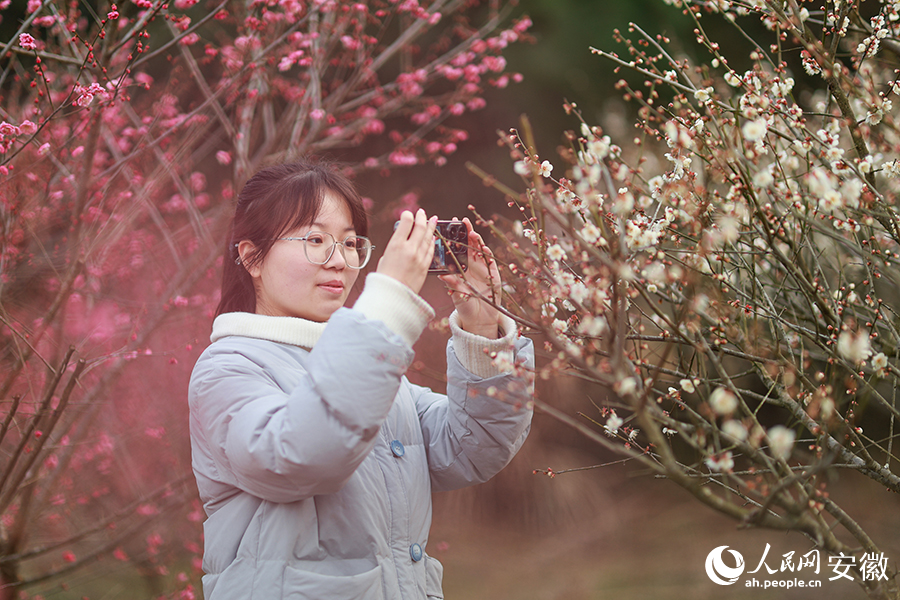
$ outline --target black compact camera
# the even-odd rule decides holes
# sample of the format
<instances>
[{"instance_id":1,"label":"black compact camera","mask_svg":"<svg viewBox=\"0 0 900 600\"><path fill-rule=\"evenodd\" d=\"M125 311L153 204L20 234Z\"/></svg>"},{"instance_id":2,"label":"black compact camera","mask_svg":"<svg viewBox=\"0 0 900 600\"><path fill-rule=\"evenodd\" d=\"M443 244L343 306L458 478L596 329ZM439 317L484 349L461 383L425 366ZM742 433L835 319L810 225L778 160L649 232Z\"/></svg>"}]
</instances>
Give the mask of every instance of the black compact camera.
<instances>
[{"instance_id":1,"label":"black compact camera","mask_svg":"<svg viewBox=\"0 0 900 600\"><path fill-rule=\"evenodd\" d=\"M460 221L438 220L436 224L434 243L435 247L434 254L428 272L438 274L450 274L465 271L467 267L468 235L465 223ZM394 224L394 230L399 225L399 221Z\"/></svg>"}]
</instances>

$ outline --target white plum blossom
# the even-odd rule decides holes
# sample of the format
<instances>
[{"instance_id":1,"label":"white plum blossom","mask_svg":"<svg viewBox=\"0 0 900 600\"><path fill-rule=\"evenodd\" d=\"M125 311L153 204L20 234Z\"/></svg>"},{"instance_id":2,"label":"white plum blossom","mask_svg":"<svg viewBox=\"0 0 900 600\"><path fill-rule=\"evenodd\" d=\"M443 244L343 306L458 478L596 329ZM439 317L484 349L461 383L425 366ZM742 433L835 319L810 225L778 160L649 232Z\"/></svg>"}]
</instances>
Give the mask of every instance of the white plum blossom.
<instances>
[{"instance_id":1,"label":"white plum blossom","mask_svg":"<svg viewBox=\"0 0 900 600\"><path fill-rule=\"evenodd\" d=\"M578 332L589 337L599 337L607 330L607 324L605 318L600 317L593 315L586 315L582 320L578 327Z\"/></svg>"},{"instance_id":2,"label":"white plum blossom","mask_svg":"<svg viewBox=\"0 0 900 600\"><path fill-rule=\"evenodd\" d=\"M806 178L807 185L812 196L820 198L824 198L829 193L837 189L837 179L832 173L822 167L817 167L810 171Z\"/></svg>"},{"instance_id":3,"label":"white plum blossom","mask_svg":"<svg viewBox=\"0 0 900 600\"><path fill-rule=\"evenodd\" d=\"M564 249L558 244L552 244L547 250L547 257L551 260L556 261L560 261L566 258L566 253Z\"/></svg>"},{"instance_id":4,"label":"white plum blossom","mask_svg":"<svg viewBox=\"0 0 900 600\"><path fill-rule=\"evenodd\" d=\"M706 458L704 462L709 469L716 472L728 472L732 470L734 466L733 454L729 451L727 451L718 455L713 455Z\"/></svg>"},{"instance_id":5,"label":"white plum blossom","mask_svg":"<svg viewBox=\"0 0 900 600\"><path fill-rule=\"evenodd\" d=\"M651 192L652 199L658 199L662 196L665 179L661 176L655 176L648 181L648 186Z\"/></svg>"},{"instance_id":6,"label":"white plum blossom","mask_svg":"<svg viewBox=\"0 0 900 600\"><path fill-rule=\"evenodd\" d=\"M636 250L654 247L665 233L666 229L671 223L669 219L670 214L668 212L665 218L652 221L647 216L640 214L631 219L625 221L625 238L627 247L632 250Z\"/></svg>"},{"instance_id":7,"label":"white plum blossom","mask_svg":"<svg viewBox=\"0 0 900 600\"><path fill-rule=\"evenodd\" d=\"M795 431L782 425L776 425L768 430L767 435L769 443L769 450L773 457L779 459L788 459L792 451L796 436Z\"/></svg>"},{"instance_id":8,"label":"white plum blossom","mask_svg":"<svg viewBox=\"0 0 900 600\"><path fill-rule=\"evenodd\" d=\"M568 328L568 323L564 320L558 319L554 319L551 325L552 328L557 335L562 335L566 332Z\"/></svg>"},{"instance_id":9,"label":"white plum blossom","mask_svg":"<svg viewBox=\"0 0 900 600\"><path fill-rule=\"evenodd\" d=\"M883 165L883 169L886 175L892 178L900 178L900 159L895 159L895 160L887 162Z\"/></svg>"},{"instance_id":10,"label":"white plum blossom","mask_svg":"<svg viewBox=\"0 0 900 600\"><path fill-rule=\"evenodd\" d=\"M792 141L792 146L800 153L806 153L810 151L812 147L812 143L807 140L796 140L796 139Z\"/></svg>"},{"instance_id":11,"label":"white plum blossom","mask_svg":"<svg viewBox=\"0 0 900 600\"><path fill-rule=\"evenodd\" d=\"M861 330L857 332L844 331L839 335L837 345L837 350L841 357L854 364L858 364L868 359L872 352L871 345L868 332Z\"/></svg>"},{"instance_id":12,"label":"white plum blossom","mask_svg":"<svg viewBox=\"0 0 900 600\"><path fill-rule=\"evenodd\" d=\"M739 442L743 442L747 440L748 436L748 432L745 426L740 421L733 419L727 419L722 425L722 430L726 435Z\"/></svg>"},{"instance_id":13,"label":"white plum blossom","mask_svg":"<svg viewBox=\"0 0 900 600\"><path fill-rule=\"evenodd\" d=\"M574 302L582 304L587 300L590 295L590 290L586 284L579 280L580 281L575 281L569 285L569 298Z\"/></svg>"},{"instance_id":14,"label":"white plum blossom","mask_svg":"<svg viewBox=\"0 0 900 600\"><path fill-rule=\"evenodd\" d=\"M604 431L608 436L613 437L617 434L619 428L624 424L624 420L616 415L615 411L611 411L611 413L604 427Z\"/></svg>"},{"instance_id":15,"label":"white plum blossom","mask_svg":"<svg viewBox=\"0 0 900 600\"><path fill-rule=\"evenodd\" d=\"M724 216L718 220L717 225L715 239L714 241L719 242L715 245L731 245L738 241L740 233L739 221L735 218L731 216Z\"/></svg>"},{"instance_id":16,"label":"white plum blossom","mask_svg":"<svg viewBox=\"0 0 900 600\"><path fill-rule=\"evenodd\" d=\"M555 268L554 269L556 276L555 277L557 284L561 290L566 290L576 281L576 277L571 271L567 270L559 270Z\"/></svg>"},{"instance_id":17,"label":"white plum blossom","mask_svg":"<svg viewBox=\"0 0 900 600\"><path fill-rule=\"evenodd\" d=\"M694 92L694 98L703 103L707 102L710 100L712 92L714 91L712 87L708 87L699 89Z\"/></svg>"},{"instance_id":18,"label":"white plum blossom","mask_svg":"<svg viewBox=\"0 0 900 600\"><path fill-rule=\"evenodd\" d=\"M827 189L820 199L819 206L820 210L826 213L832 213L842 208L843 204L843 198L838 190L834 189Z\"/></svg>"},{"instance_id":19,"label":"white plum blossom","mask_svg":"<svg viewBox=\"0 0 900 600\"><path fill-rule=\"evenodd\" d=\"M637 388L637 380L633 377L627 377L620 381L615 384L614 389L620 396L628 395L634 392Z\"/></svg>"},{"instance_id":20,"label":"white plum blossom","mask_svg":"<svg viewBox=\"0 0 900 600\"><path fill-rule=\"evenodd\" d=\"M878 14L871 20L870 24L875 34L867 37L856 46L856 51L864 57L870 57L875 55L879 51L880 45L880 40L890 34L890 30L884 27L885 23L884 15Z\"/></svg>"},{"instance_id":21,"label":"white plum blossom","mask_svg":"<svg viewBox=\"0 0 900 600\"><path fill-rule=\"evenodd\" d=\"M749 91L740 97L739 101L742 115L747 119L754 120L758 120L762 119L762 123L768 128L768 122L764 117L759 117L759 114L767 110L771 102L768 95L759 93L761 83L757 77L748 72L744 77L744 80L750 80L751 82Z\"/></svg>"},{"instance_id":22,"label":"white plum blossom","mask_svg":"<svg viewBox=\"0 0 900 600\"><path fill-rule=\"evenodd\" d=\"M758 188L767 188L773 184L775 180L773 174L773 167L771 164L770 166L757 172L753 177L753 185Z\"/></svg>"},{"instance_id":23,"label":"white plum blossom","mask_svg":"<svg viewBox=\"0 0 900 600\"><path fill-rule=\"evenodd\" d=\"M530 175L530 169L528 165L525 161L516 161L514 164L514 172L519 175L525 177Z\"/></svg>"},{"instance_id":24,"label":"white plum blossom","mask_svg":"<svg viewBox=\"0 0 900 600\"><path fill-rule=\"evenodd\" d=\"M734 393L723 387L719 387L710 395L709 402L710 406L715 413L719 415L730 415L738 406L738 402Z\"/></svg>"},{"instance_id":25,"label":"white plum blossom","mask_svg":"<svg viewBox=\"0 0 900 600\"><path fill-rule=\"evenodd\" d=\"M692 162L691 157L684 157L676 156L666 152L665 157L673 163L673 169L662 177L669 183L678 181L684 177L685 170L689 168Z\"/></svg>"},{"instance_id":26,"label":"white plum blossom","mask_svg":"<svg viewBox=\"0 0 900 600\"><path fill-rule=\"evenodd\" d=\"M801 53L803 67L807 74L811 76L819 74L821 72L821 68L815 58L810 55L808 51L804 50Z\"/></svg>"},{"instance_id":27,"label":"white plum blossom","mask_svg":"<svg viewBox=\"0 0 900 600\"><path fill-rule=\"evenodd\" d=\"M549 178L551 173L553 169L553 165L547 160L544 160L540 166L540 174L545 178Z\"/></svg>"},{"instance_id":28,"label":"white plum blossom","mask_svg":"<svg viewBox=\"0 0 900 600\"><path fill-rule=\"evenodd\" d=\"M742 128L742 133L745 139L749 141L756 142L762 140L765 136L768 130L768 125L766 120L763 116L759 118L745 122Z\"/></svg>"},{"instance_id":29,"label":"white plum blossom","mask_svg":"<svg viewBox=\"0 0 900 600\"><path fill-rule=\"evenodd\" d=\"M502 372L513 372L515 369L515 363L513 351L509 350L507 351L501 351L496 353L491 362L498 369Z\"/></svg>"},{"instance_id":30,"label":"white plum blossom","mask_svg":"<svg viewBox=\"0 0 900 600\"><path fill-rule=\"evenodd\" d=\"M603 136L589 142L587 145L588 155L595 160L587 163L592 165L594 161L598 162L603 160L610 154L611 144L611 138L608 136Z\"/></svg>"},{"instance_id":31,"label":"white plum blossom","mask_svg":"<svg viewBox=\"0 0 900 600\"><path fill-rule=\"evenodd\" d=\"M775 91L777 95L784 97L788 96L793 89L795 84L795 80L791 77L787 77L782 80L777 81L773 86L773 91Z\"/></svg>"},{"instance_id":32,"label":"white plum blossom","mask_svg":"<svg viewBox=\"0 0 900 600\"><path fill-rule=\"evenodd\" d=\"M872 156L868 156L858 162L858 167L861 174L867 174L871 172L874 160Z\"/></svg>"},{"instance_id":33,"label":"white plum blossom","mask_svg":"<svg viewBox=\"0 0 900 600\"><path fill-rule=\"evenodd\" d=\"M684 147L691 148L694 144L692 139L687 129L682 124L675 120L668 120L664 126L664 130L667 144L669 148Z\"/></svg>"},{"instance_id":34,"label":"white plum blossom","mask_svg":"<svg viewBox=\"0 0 900 600\"><path fill-rule=\"evenodd\" d=\"M576 183L576 192L581 196L586 196L591 193L596 193L596 188L599 184L603 172L601 166L591 159L583 164L574 168L572 172L572 175Z\"/></svg>"},{"instance_id":35,"label":"white plum blossom","mask_svg":"<svg viewBox=\"0 0 900 600\"><path fill-rule=\"evenodd\" d=\"M609 292L605 289L598 286L593 291L593 302L598 306L608 308L610 304Z\"/></svg>"},{"instance_id":36,"label":"white plum blossom","mask_svg":"<svg viewBox=\"0 0 900 600\"><path fill-rule=\"evenodd\" d=\"M878 370L885 369L888 364L888 358L883 352L879 352L873 356L871 362L873 368Z\"/></svg>"},{"instance_id":37,"label":"white plum blossom","mask_svg":"<svg viewBox=\"0 0 900 600\"><path fill-rule=\"evenodd\" d=\"M828 148L825 153L826 159L834 163L840 160L845 155L845 150L837 145L833 145Z\"/></svg>"},{"instance_id":38,"label":"white plum blossom","mask_svg":"<svg viewBox=\"0 0 900 600\"><path fill-rule=\"evenodd\" d=\"M880 105L874 107L868 111L865 120L866 124L871 125L878 125L883 119L884 115L890 113L892 109L892 100L885 99Z\"/></svg>"},{"instance_id":39,"label":"white plum blossom","mask_svg":"<svg viewBox=\"0 0 900 600\"><path fill-rule=\"evenodd\" d=\"M630 192L626 191L618 195L615 203L613 209L616 214L620 216L628 216L634 208L634 197Z\"/></svg>"},{"instance_id":40,"label":"white plum blossom","mask_svg":"<svg viewBox=\"0 0 900 600\"><path fill-rule=\"evenodd\" d=\"M666 280L666 266L659 262L653 262L645 267L642 271L642 276L649 282L657 284L663 284Z\"/></svg>"},{"instance_id":41,"label":"white plum blossom","mask_svg":"<svg viewBox=\"0 0 900 600\"><path fill-rule=\"evenodd\" d=\"M569 188L562 186L556 189L556 194L557 204L564 213L577 213L576 196Z\"/></svg>"},{"instance_id":42,"label":"white plum blossom","mask_svg":"<svg viewBox=\"0 0 900 600\"><path fill-rule=\"evenodd\" d=\"M679 384L682 390L688 393L695 393L696 389L695 383L691 380L686 378L680 380Z\"/></svg>"},{"instance_id":43,"label":"white plum blossom","mask_svg":"<svg viewBox=\"0 0 900 600\"><path fill-rule=\"evenodd\" d=\"M851 208L857 208L859 205L859 200L864 184L860 179L854 178L845 181L841 187L841 197L845 200L845 205Z\"/></svg>"}]
</instances>

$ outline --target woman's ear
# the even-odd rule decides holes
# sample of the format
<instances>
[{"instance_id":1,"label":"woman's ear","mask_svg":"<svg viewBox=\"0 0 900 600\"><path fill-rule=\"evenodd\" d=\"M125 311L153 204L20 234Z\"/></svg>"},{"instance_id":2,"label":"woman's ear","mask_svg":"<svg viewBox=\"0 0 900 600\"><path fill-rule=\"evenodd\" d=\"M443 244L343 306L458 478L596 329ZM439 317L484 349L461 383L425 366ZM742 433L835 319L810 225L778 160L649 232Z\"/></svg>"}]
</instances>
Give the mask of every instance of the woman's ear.
<instances>
[{"instance_id":1,"label":"woman's ear","mask_svg":"<svg viewBox=\"0 0 900 600\"><path fill-rule=\"evenodd\" d=\"M253 278L259 277L260 273L260 268L259 261L254 260L252 258L256 251L256 247L250 240L243 240L237 244L237 249L240 262L239 263L241 267L242 265Z\"/></svg>"}]
</instances>

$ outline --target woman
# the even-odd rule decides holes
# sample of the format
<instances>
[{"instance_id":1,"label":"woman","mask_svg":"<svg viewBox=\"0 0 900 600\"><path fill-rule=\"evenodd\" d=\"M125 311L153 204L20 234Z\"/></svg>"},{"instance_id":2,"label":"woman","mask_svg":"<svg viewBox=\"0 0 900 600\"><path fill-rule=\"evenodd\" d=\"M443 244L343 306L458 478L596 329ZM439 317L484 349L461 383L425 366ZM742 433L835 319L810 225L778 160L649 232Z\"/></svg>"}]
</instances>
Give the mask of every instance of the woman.
<instances>
[{"instance_id":1,"label":"woman","mask_svg":"<svg viewBox=\"0 0 900 600\"><path fill-rule=\"evenodd\" d=\"M299 598L317 600L442 598L440 564L426 554L433 491L454 489L487 480L506 465L525 440L531 421L529 383L490 358L494 352L531 366L534 354L529 340L518 337L513 321L470 294L499 295L500 276L487 248L466 218L470 245L466 283L456 276L444 276L457 310L450 317L452 338L448 344L448 397L410 383L403 375L413 357L412 346L435 313L418 294L433 255L435 219L406 211L353 308L342 307L371 252L363 203L350 182L331 167L304 162L264 169L249 180L239 196L226 257L221 299L209 346L199 359L192 374L189 391L193 466L206 512L203 588L206 600Z\"/></svg>"}]
</instances>

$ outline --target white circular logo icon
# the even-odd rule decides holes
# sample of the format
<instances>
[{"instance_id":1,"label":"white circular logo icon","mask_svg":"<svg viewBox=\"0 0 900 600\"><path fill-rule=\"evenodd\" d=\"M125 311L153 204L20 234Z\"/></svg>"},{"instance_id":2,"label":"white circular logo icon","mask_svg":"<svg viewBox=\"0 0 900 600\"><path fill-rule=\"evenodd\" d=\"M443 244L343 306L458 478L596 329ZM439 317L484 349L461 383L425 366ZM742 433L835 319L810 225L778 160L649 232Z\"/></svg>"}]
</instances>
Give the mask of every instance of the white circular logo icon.
<instances>
[{"instance_id":1,"label":"white circular logo icon","mask_svg":"<svg viewBox=\"0 0 900 600\"><path fill-rule=\"evenodd\" d=\"M711 551L706 558L705 566L707 575L715 583L721 585L729 585L734 584L743 572L745 567L744 560L741 554L734 550L728 550L736 561L737 566L733 568L724 564L723 555L728 546L720 546Z\"/></svg>"}]
</instances>

